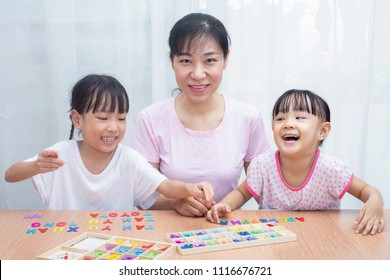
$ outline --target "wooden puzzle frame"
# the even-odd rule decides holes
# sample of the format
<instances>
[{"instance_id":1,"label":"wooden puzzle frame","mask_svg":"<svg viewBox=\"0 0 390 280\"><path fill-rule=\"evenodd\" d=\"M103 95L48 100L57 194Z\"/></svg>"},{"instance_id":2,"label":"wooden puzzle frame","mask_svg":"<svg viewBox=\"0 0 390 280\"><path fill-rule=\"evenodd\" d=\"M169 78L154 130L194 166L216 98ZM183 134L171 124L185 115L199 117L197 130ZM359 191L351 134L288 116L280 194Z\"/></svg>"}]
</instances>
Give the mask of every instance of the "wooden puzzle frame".
<instances>
[{"instance_id":1,"label":"wooden puzzle frame","mask_svg":"<svg viewBox=\"0 0 390 280\"><path fill-rule=\"evenodd\" d=\"M129 237L115 236L97 233L86 232L42 254L37 258L41 259L50 260L58 259L69 260L73 259L78 260L159 260L166 259L176 252L176 245L169 243L159 242L133 238Z\"/></svg>"},{"instance_id":2,"label":"wooden puzzle frame","mask_svg":"<svg viewBox=\"0 0 390 280\"><path fill-rule=\"evenodd\" d=\"M296 234L277 223L257 223L255 224L244 224L227 227L185 231L185 232L168 233L166 237L169 243L177 244L177 250L181 255L209 252L222 250L242 248L270 244L288 242L297 240Z\"/></svg>"}]
</instances>

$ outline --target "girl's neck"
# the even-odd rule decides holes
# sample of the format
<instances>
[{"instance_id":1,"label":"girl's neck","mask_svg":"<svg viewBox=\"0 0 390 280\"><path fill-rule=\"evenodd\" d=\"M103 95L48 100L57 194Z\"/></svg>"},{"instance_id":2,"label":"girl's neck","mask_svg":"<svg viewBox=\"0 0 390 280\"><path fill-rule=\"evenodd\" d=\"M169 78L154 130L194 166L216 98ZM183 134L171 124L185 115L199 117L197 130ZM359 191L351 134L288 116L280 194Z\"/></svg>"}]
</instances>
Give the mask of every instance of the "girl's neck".
<instances>
[{"instance_id":1,"label":"girl's neck","mask_svg":"<svg viewBox=\"0 0 390 280\"><path fill-rule=\"evenodd\" d=\"M279 152L279 157L280 169L283 177L286 182L290 187L297 188L301 187L308 177L313 167L313 165L317 156L317 151L309 155L297 158L291 158L284 156Z\"/></svg>"},{"instance_id":2,"label":"girl's neck","mask_svg":"<svg viewBox=\"0 0 390 280\"><path fill-rule=\"evenodd\" d=\"M100 174L104 171L111 161L114 155L116 150L110 153L106 153L100 152L87 145L85 145L84 141L79 141L77 142L81 158L84 164L84 165L89 172L95 175L99 175Z\"/></svg>"}]
</instances>

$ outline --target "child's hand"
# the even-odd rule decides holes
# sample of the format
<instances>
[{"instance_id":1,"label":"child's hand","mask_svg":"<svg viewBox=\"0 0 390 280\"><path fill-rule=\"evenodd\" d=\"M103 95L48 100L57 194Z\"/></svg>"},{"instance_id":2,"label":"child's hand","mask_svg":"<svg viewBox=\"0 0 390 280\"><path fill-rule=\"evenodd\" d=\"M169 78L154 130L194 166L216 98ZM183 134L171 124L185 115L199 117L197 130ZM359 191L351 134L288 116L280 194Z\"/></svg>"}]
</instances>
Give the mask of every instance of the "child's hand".
<instances>
[{"instance_id":1,"label":"child's hand","mask_svg":"<svg viewBox=\"0 0 390 280\"><path fill-rule=\"evenodd\" d=\"M359 213L355 223L356 225L356 233L362 233L363 235L379 233L383 231L385 224L384 214L383 209L381 206L382 204L374 200L376 199L369 199L365 204Z\"/></svg>"},{"instance_id":2,"label":"child's hand","mask_svg":"<svg viewBox=\"0 0 390 280\"><path fill-rule=\"evenodd\" d=\"M211 184L210 184L206 182L201 182L199 183L190 185L191 187L189 191L193 197L198 198L204 199L205 201L213 204L215 203L213 200L214 196L214 192L212 187Z\"/></svg>"},{"instance_id":3,"label":"child's hand","mask_svg":"<svg viewBox=\"0 0 390 280\"><path fill-rule=\"evenodd\" d=\"M45 173L54 171L58 169L64 165L64 163L62 160L58 159L58 155L57 151L51 150L45 150L38 154L37 161L37 168L39 173Z\"/></svg>"},{"instance_id":4,"label":"child's hand","mask_svg":"<svg viewBox=\"0 0 390 280\"><path fill-rule=\"evenodd\" d=\"M225 215L223 214L231 213L231 209L229 205L224 203L217 203L208 211L206 217L210 222L215 223L220 223L220 221L219 217Z\"/></svg>"}]
</instances>

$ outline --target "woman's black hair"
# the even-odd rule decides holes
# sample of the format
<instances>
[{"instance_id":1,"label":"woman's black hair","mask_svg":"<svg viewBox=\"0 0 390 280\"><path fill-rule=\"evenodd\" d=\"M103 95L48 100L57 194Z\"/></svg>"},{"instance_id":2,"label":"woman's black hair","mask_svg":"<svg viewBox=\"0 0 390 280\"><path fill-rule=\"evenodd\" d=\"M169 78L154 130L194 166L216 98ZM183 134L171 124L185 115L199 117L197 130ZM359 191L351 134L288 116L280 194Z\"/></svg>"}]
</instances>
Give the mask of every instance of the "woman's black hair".
<instances>
[{"instance_id":1,"label":"woman's black hair","mask_svg":"<svg viewBox=\"0 0 390 280\"><path fill-rule=\"evenodd\" d=\"M70 113L73 109L82 115L90 111L94 113L101 108L105 108L108 112L113 113L117 109L120 114L128 113L129 109L129 101L127 93L124 87L118 80L111 76L106 75L90 74L78 81L72 88L70 102ZM72 125L69 139L73 139L74 130L74 126L72 121Z\"/></svg>"},{"instance_id":2,"label":"woman's black hair","mask_svg":"<svg viewBox=\"0 0 390 280\"><path fill-rule=\"evenodd\" d=\"M192 47L203 44L203 43L211 38L216 40L222 51L225 59L226 59L229 52L230 42L230 38L222 22L210 15L202 13L192 13L185 16L175 23L175 24L171 30L169 38L170 56L172 62L173 58L183 53L189 53Z\"/></svg>"}]
</instances>

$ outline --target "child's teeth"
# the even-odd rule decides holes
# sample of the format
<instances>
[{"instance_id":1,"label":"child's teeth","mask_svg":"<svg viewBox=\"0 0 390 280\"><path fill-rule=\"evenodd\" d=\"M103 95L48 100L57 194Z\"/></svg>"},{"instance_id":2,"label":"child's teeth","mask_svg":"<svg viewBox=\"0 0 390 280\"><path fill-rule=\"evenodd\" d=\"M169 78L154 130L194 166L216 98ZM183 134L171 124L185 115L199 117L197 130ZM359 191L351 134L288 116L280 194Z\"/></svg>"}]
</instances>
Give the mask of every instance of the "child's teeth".
<instances>
[{"instance_id":1,"label":"child's teeth","mask_svg":"<svg viewBox=\"0 0 390 280\"><path fill-rule=\"evenodd\" d=\"M111 142L115 140L115 137L103 137L103 140L107 142Z\"/></svg>"}]
</instances>

